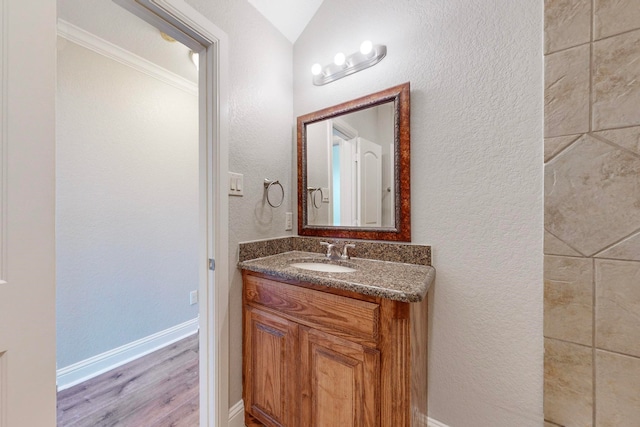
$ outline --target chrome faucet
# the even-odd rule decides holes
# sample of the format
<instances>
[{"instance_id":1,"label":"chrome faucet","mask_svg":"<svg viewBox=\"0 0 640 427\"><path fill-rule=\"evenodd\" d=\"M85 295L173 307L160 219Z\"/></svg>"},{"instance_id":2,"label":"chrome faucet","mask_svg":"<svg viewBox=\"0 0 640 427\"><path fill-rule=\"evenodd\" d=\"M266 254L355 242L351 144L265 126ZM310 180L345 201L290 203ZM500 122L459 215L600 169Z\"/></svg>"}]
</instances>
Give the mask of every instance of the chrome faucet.
<instances>
[{"instance_id":1,"label":"chrome faucet","mask_svg":"<svg viewBox=\"0 0 640 427\"><path fill-rule=\"evenodd\" d=\"M320 242L321 245L326 246L327 246L327 250L326 257L333 260L340 259L341 255L339 250L336 245L331 243L325 242Z\"/></svg>"},{"instance_id":2,"label":"chrome faucet","mask_svg":"<svg viewBox=\"0 0 640 427\"><path fill-rule=\"evenodd\" d=\"M343 260L351 258L348 254L348 248L355 248L355 244L345 244L342 248L342 250L338 249L338 245L326 242L320 242L320 245L327 246L327 250L326 257L333 260L343 259Z\"/></svg>"},{"instance_id":3,"label":"chrome faucet","mask_svg":"<svg viewBox=\"0 0 640 427\"><path fill-rule=\"evenodd\" d=\"M344 260L345 259L350 259L350 257L348 254L348 249L350 248L354 248L357 246L354 244L345 244L343 247L341 256L340 258Z\"/></svg>"}]
</instances>

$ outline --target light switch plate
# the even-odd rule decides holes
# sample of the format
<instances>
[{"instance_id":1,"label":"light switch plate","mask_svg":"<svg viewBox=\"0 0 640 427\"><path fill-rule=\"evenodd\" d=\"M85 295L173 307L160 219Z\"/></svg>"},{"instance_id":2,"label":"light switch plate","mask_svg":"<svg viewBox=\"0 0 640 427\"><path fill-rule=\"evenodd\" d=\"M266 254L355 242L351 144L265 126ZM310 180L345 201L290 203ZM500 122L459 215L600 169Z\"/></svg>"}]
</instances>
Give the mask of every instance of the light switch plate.
<instances>
[{"instance_id":1,"label":"light switch plate","mask_svg":"<svg viewBox=\"0 0 640 427\"><path fill-rule=\"evenodd\" d=\"M292 230L293 226L293 223L292 212L286 212L285 217L285 230L287 231Z\"/></svg>"},{"instance_id":2,"label":"light switch plate","mask_svg":"<svg viewBox=\"0 0 640 427\"><path fill-rule=\"evenodd\" d=\"M322 203L329 203L330 201L330 193L329 188L322 188Z\"/></svg>"},{"instance_id":3,"label":"light switch plate","mask_svg":"<svg viewBox=\"0 0 640 427\"><path fill-rule=\"evenodd\" d=\"M229 191L229 195L236 196L243 196L244 192L243 191L244 187L243 182L243 174L230 172L228 173L229 181L229 186L228 184Z\"/></svg>"}]
</instances>

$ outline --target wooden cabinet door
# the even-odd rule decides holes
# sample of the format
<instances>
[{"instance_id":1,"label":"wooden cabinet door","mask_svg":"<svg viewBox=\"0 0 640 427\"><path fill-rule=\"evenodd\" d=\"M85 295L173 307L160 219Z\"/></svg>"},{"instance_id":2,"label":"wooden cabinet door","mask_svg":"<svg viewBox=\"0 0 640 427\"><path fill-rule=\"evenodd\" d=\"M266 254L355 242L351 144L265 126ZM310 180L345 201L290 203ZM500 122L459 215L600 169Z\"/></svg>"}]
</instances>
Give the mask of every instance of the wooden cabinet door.
<instances>
[{"instance_id":1,"label":"wooden cabinet door","mask_svg":"<svg viewBox=\"0 0 640 427\"><path fill-rule=\"evenodd\" d=\"M298 400L297 383L296 379L298 375L297 359L298 326L294 323L248 306L245 311L244 326L244 370L243 380L244 399L246 410L262 424L272 427L285 427L297 425ZM251 420L247 425L253 425Z\"/></svg>"},{"instance_id":2,"label":"wooden cabinet door","mask_svg":"<svg viewBox=\"0 0 640 427\"><path fill-rule=\"evenodd\" d=\"M310 328L300 327L300 372L301 402L299 427L379 427L379 417L378 396L380 385L379 371L380 355L378 350L369 348Z\"/></svg>"}]
</instances>

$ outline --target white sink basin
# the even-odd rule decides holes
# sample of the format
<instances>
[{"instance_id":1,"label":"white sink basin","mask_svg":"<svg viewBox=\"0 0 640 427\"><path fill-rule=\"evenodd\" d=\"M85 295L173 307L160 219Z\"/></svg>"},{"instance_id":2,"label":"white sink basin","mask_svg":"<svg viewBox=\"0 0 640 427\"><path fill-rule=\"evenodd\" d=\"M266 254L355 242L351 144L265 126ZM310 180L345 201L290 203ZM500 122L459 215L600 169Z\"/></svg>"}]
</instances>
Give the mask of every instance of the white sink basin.
<instances>
[{"instance_id":1,"label":"white sink basin","mask_svg":"<svg viewBox=\"0 0 640 427\"><path fill-rule=\"evenodd\" d=\"M302 262L298 263L293 263L289 265L297 268L315 271L321 272L344 273L355 272L356 269L348 267L341 265L325 263L309 262Z\"/></svg>"}]
</instances>

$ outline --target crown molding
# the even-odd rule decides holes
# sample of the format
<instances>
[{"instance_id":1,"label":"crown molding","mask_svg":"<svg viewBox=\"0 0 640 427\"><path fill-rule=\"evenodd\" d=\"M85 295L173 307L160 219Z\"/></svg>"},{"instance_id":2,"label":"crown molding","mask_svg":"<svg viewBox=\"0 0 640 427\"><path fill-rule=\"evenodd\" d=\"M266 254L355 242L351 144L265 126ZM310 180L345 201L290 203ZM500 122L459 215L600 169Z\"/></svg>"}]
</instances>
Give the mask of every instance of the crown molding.
<instances>
[{"instance_id":1,"label":"crown molding","mask_svg":"<svg viewBox=\"0 0 640 427\"><path fill-rule=\"evenodd\" d=\"M70 41L95 52L132 68L136 70L195 96L198 96L198 84L191 81L135 54L97 36L79 27L59 18L57 29L58 35Z\"/></svg>"}]
</instances>

